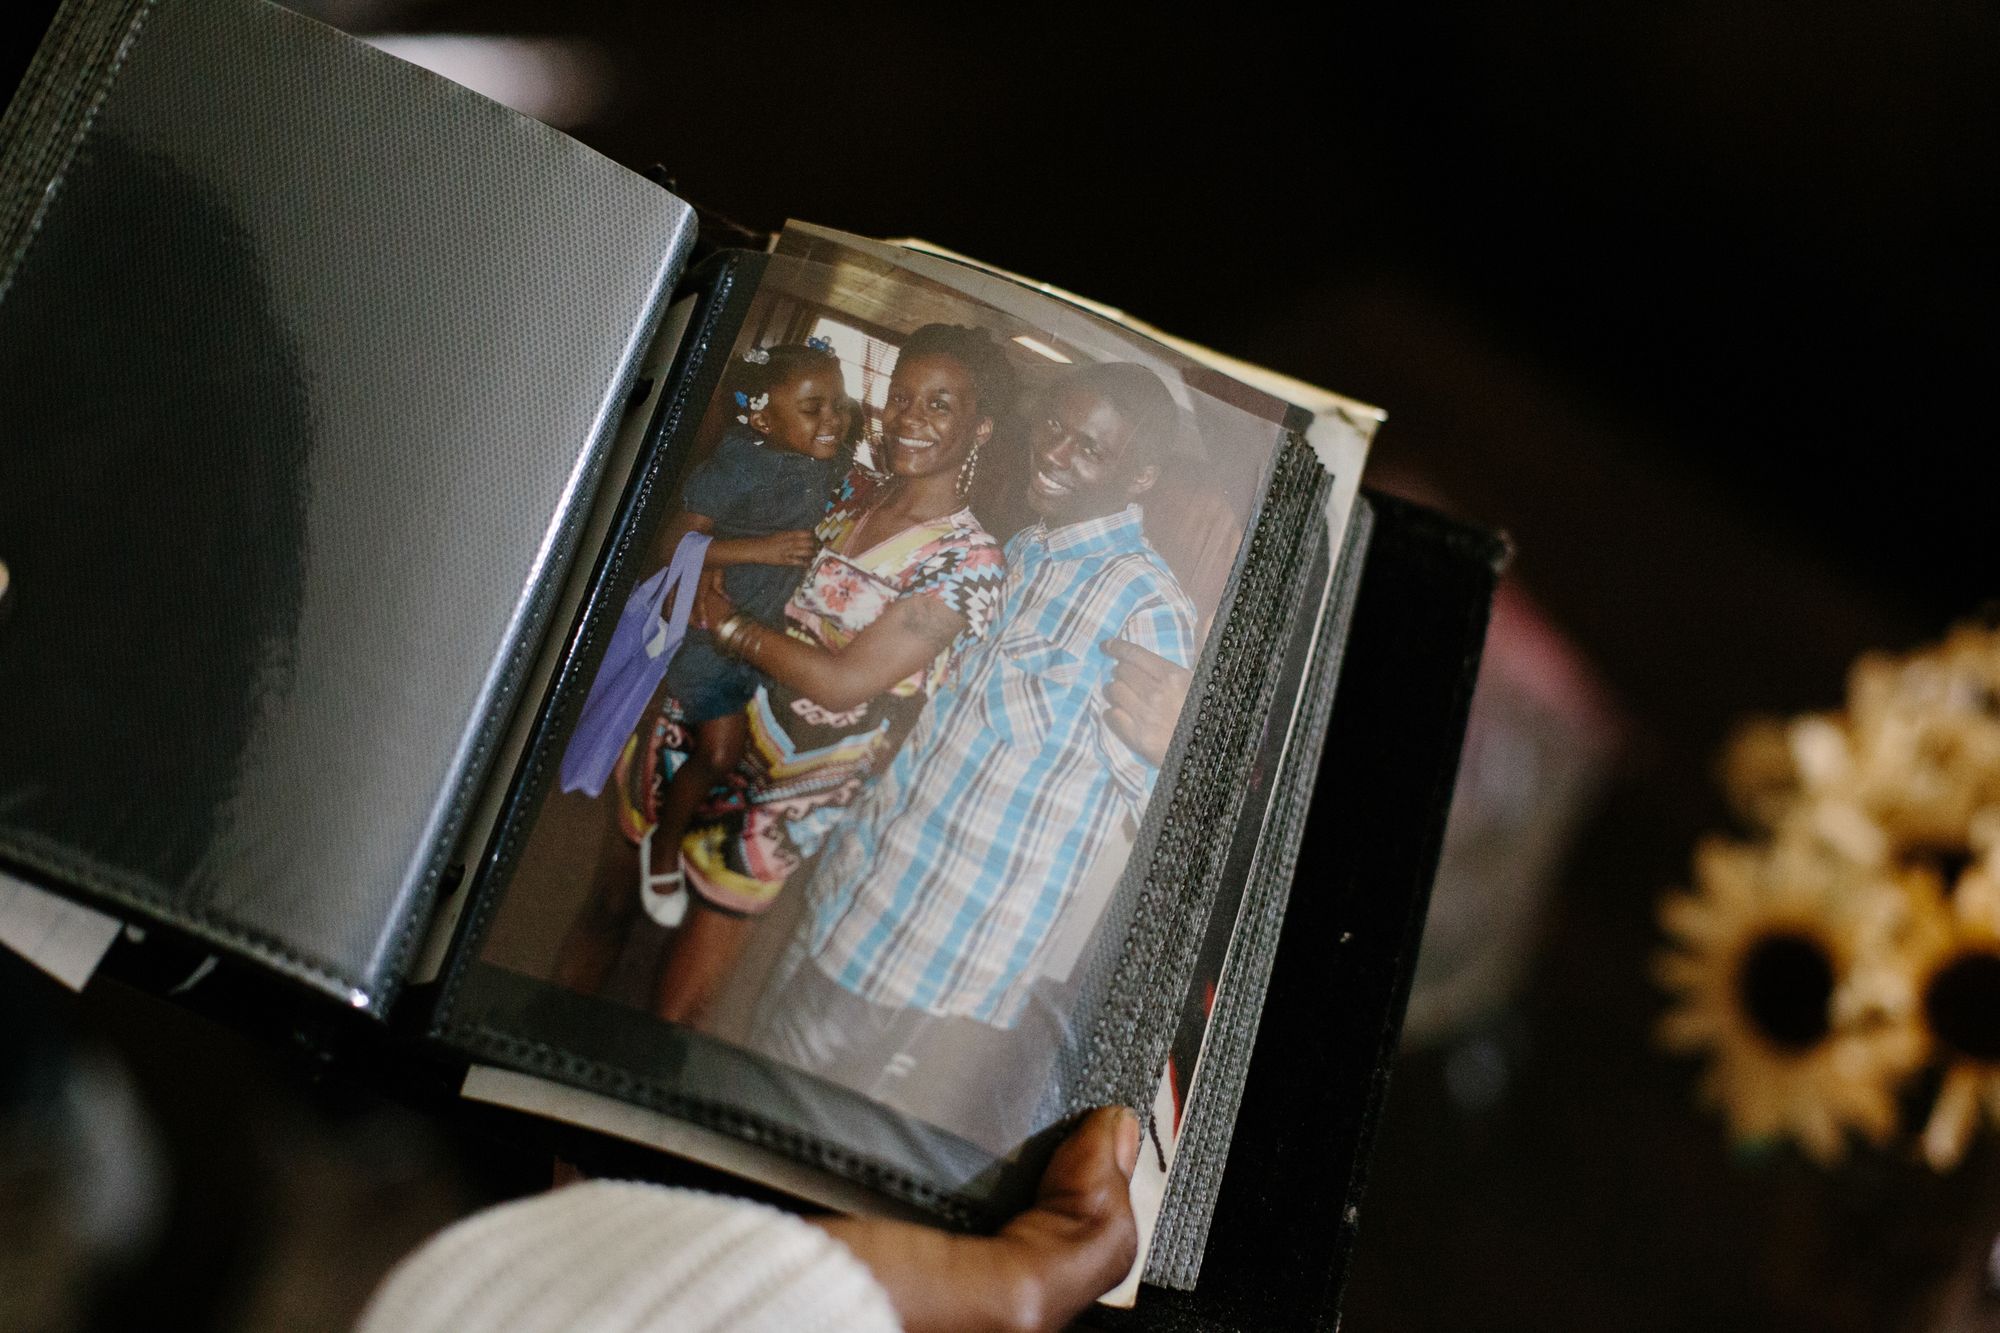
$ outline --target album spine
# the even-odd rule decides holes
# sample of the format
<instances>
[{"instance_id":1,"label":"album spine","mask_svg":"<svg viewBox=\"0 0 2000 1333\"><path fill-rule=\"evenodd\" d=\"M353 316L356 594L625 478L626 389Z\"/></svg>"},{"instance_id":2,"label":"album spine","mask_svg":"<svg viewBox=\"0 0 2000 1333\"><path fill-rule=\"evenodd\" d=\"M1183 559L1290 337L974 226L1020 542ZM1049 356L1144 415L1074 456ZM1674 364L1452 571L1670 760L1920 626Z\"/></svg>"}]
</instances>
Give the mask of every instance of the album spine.
<instances>
[{"instance_id":1,"label":"album spine","mask_svg":"<svg viewBox=\"0 0 2000 1333\"><path fill-rule=\"evenodd\" d=\"M59 10L4 113L0 113L0 302L5 296L67 174L68 168L143 30L155 0L68 0Z\"/></svg>"}]
</instances>

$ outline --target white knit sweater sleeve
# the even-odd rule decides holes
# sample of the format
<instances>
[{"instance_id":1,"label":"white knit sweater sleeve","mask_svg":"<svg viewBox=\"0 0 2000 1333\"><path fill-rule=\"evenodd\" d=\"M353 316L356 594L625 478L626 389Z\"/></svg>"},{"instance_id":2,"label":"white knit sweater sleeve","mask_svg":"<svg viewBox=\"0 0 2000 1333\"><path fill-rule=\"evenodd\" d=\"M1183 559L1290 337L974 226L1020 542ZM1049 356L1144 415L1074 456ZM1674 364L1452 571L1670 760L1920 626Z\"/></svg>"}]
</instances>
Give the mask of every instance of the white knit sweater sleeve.
<instances>
[{"instance_id":1,"label":"white knit sweater sleeve","mask_svg":"<svg viewBox=\"0 0 2000 1333\"><path fill-rule=\"evenodd\" d=\"M440 1333L444 1330L492 1330L496 1333L640 1333L645 1330L813 1333L817 1330L894 1333L900 1328L887 1296L863 1264L827 1233L773 1207L691 1191L636 1183L599 1181L582 1183L479 1212L440 1233L402 1261L377 1290L356 1333Z\"/></svg>"}]
</instances>

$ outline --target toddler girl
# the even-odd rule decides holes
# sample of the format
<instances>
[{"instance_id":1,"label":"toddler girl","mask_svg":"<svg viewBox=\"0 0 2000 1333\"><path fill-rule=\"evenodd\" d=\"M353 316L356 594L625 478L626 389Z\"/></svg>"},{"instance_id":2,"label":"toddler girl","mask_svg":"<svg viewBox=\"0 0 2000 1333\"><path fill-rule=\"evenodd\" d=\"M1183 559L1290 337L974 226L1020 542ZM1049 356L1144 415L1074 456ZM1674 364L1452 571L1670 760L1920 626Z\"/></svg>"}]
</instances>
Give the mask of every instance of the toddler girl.
<instances>
[{"instance_id":1,"label":"toddler girl","mask_svg":"<svg viewBox=\"0 0 2000 1333\"><path fill-rule=\"evenodd\" d=\"M849 465L848 442L854 418L838 361L827 344L815 339L804 345L788 344L748 352L735 391L736 419L711 456L695 468L682 490L680 509L662 531L654 550L665 562L689 532L709 535L702 577L720 580L731 602L776 621L818 548L812 530ZM764 678L755 668L720 653L708 631L692 628L665 671L665 704L634 739L620 770L620 829L642 851L641 887L645 908L661 925L677 925L687 903L674 856L696 804L741 760L746 732L745 707ZM636 906L628 871L614 857L559 952L558 982L589 994L601 988ZM667 873L653 873L656 858Z\"/></svg>"}]
</instances>

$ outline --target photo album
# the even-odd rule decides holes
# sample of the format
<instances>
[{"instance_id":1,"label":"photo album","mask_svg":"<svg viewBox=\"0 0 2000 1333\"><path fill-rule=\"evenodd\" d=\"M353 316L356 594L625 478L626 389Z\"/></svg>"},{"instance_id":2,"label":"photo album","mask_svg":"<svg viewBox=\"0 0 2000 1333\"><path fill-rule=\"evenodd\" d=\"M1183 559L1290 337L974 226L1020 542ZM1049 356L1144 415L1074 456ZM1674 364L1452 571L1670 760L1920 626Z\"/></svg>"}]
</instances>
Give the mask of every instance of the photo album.
<instances>
[{"instance_id":1,"label":"photo album","mask_svg":"<svg viewBox=\"0 0 2000 1333\"><path fill-rule=\"evenodd\" d=\"M1497 539L1359 488L1379 411L1191 345L1108 308L918 241L878 241L796 221L747 249L716 246L672 192L474 94L262 0L71 0L0 122L0 942L62 976L171 977L160 958L199 961L165 990L255 1027L242 978L284 1012L335 1014L373 1064L401 1064L496 1114L650 1148L811 1206L988 1230L1027 1204L1052 1149L1089 1108L1128 1104L1147 1125L1132 1197L1146 1244L1104 1320L1190 1328L1336 1307L1372 1125L1396 1037L1498 560ZM1261 1211L1304 1235L1293 1248L1244 1245L1228 1219ZM1326 1270L1280 1294L1284 1264Z\"/></svg>"}]
</instances>

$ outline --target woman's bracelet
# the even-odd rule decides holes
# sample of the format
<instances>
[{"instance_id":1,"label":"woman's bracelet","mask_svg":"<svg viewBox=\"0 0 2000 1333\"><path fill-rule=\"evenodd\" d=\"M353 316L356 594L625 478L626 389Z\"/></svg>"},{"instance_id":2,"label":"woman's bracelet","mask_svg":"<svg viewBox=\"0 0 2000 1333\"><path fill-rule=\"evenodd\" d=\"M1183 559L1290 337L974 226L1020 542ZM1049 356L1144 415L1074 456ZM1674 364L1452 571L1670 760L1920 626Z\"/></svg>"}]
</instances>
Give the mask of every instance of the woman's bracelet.
<instances>
[{"instance_id":1,"label":"woman's bracelet","mask_svg":"<svg viewBox=\"0 0 2000 1333\"><path fill-rule=\"evenodd\" d=\"M717 626L714 635L718 647L726 654L739 658L743 656L746 638L754 626L754 622L741 612L733 612Z\"/></svg>"}]
</instances>

